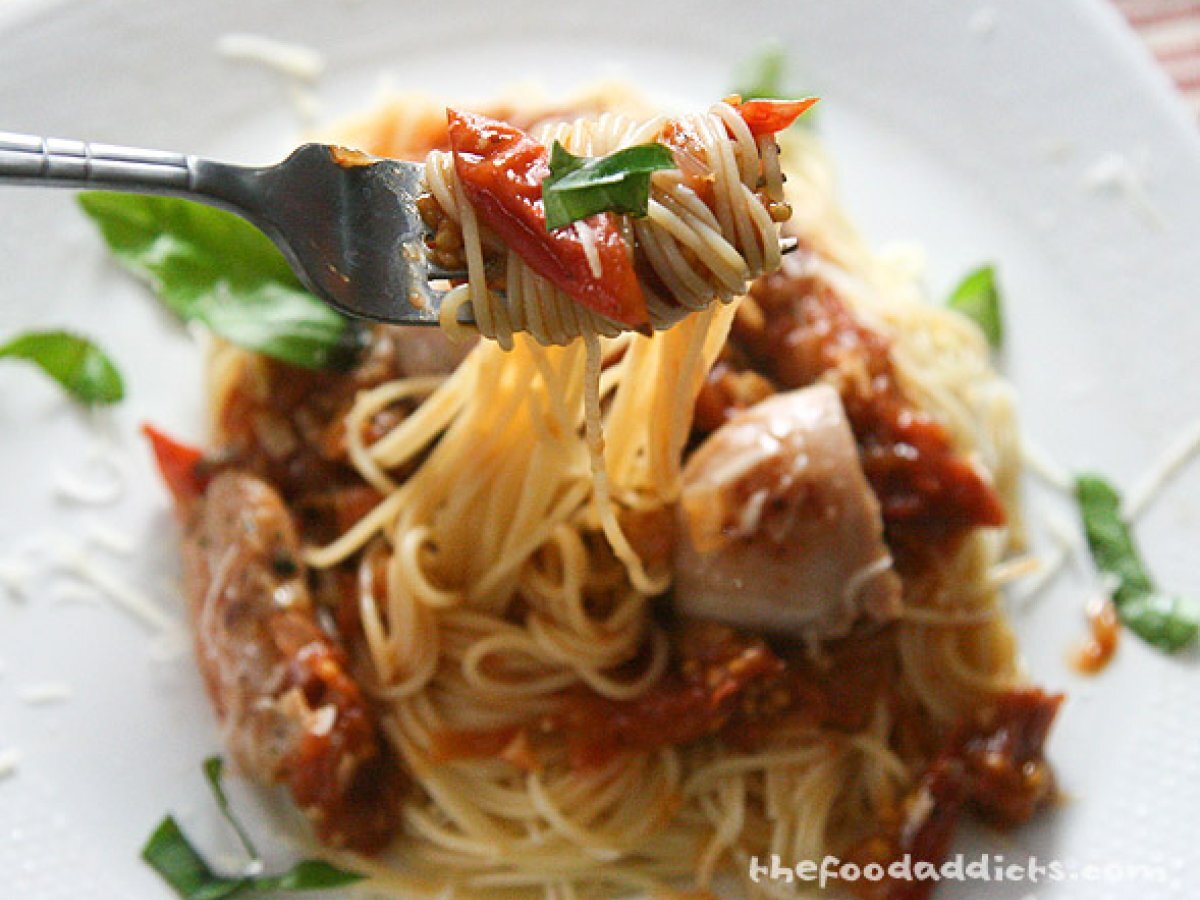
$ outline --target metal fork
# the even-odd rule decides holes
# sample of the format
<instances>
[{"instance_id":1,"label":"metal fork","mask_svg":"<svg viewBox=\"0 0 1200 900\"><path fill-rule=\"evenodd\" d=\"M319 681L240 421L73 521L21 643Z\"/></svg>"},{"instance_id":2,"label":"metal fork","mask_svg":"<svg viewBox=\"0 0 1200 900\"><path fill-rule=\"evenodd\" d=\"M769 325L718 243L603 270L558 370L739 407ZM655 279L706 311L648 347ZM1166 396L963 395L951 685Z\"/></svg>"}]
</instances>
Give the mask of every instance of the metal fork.
<instances>
[{"instance_id":1,"label":"metal fork","mask_svg":"<svg viewBox=\"0 0 1200 900\"><path fill-rule=\"evenodd\" d=\"M423 164L378 158L335 146L312 143L301 146L280 164L264 167L232 165L192 155L0 132L0 182L147 193L195 200L236 213L264 232L280 249L299 278L319 297L349 316L406 325L436 325L439 305L445 293L429 283L466 275L442 270L428 262L425 240L429 234L417 211L415 200L423 191ZM459 313L462 321L472 321L468 303Z\"/></svg>"},{"instance_id":2,"label":"metal fork","mask_svg":"<svg viewBox=\"0 0 1200 900\"><path fill-rule=\"evenodd\" d=\"M178 197L213 205L244 217L274 241L300 279L322 300L352 317L404 325L435 325L444 293L429 283L465 277L465 272L445 271L429 263L425 241L429 232L417 212L416 199L423 191L423 164L379 158L333 145L310 143L301 146L279 165L248 168L184 154L0 132L0 182L135 192ZM469 302L459 310L458 319L468 325L474 321ZM797 249L794 237L780 241L783 253Z\"/></svg>"}]
</instances>

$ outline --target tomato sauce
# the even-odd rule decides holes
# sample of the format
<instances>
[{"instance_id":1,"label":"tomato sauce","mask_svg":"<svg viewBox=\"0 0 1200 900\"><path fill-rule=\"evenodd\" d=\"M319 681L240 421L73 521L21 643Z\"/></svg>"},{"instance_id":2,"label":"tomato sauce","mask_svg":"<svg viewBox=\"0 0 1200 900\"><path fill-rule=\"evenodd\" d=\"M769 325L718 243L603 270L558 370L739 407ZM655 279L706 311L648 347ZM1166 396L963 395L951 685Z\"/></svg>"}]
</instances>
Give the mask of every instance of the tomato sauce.
<instances>
[{"instance_id":1,"label":"tomato sauce","mask_svg":"<svg viewBox=\"0 0 1200 900\"><path fill-rule=\"evenodd\" d=\"M585 769L604 765L620 754L681 745L716 735L734 746L751 751L785 728L824 728L852 733L865 728L879 701L898 680L898 666L893 629L856 635L826 644L817 663L794 648L772 648L764 639L712 622L685 620L675 624L672 664L667 675L640 697L625 701L610 700L584 688L565 693L559 711L540 722L486 732L449 732L435 737L435 757L440 760L497 757L519 736L547 735L565 741L573 766Z\"/></svg>"},{"instance_id":2,"label":"tomato sauce","mask_svg":"<svg viewBox=\"0 0 1200 900\"><path fill-rule=\"evenodd\" d=\"M969 810L994 827L1008 829L1021 824L1055 796L1054 780L1044 757L1044 743L1062 700L1062 695L1048 695L1037 689L1016 689L1000 695L979 713L963 720L952 732L903 802L883 817L884 823L877 833L869 835L842 855L860 866L875 862L887 868L890 863L908 855L913 865L923 861L937 865L946 859L963 813ZM887 878L879 882L860 881L851 886L859 896L873 900L924 900L938 883L932 880Z\"/></svg>"},{"instance_id":3,"label":"tomato sauce","mask_svg":"<svg viewBox=\"0 0 1200 900\"><path fill-rule=\"evenodd\" d=\"M1116 609L1110 598L1099 598L1088 605L1087 614L1089 632L1086 638L1082 640L1071 655L1070 660L1075 669L1084 674L1097 674L1107 666L1115 654L1119 640L1120 624Z\"/></svg>"}]
</instances>

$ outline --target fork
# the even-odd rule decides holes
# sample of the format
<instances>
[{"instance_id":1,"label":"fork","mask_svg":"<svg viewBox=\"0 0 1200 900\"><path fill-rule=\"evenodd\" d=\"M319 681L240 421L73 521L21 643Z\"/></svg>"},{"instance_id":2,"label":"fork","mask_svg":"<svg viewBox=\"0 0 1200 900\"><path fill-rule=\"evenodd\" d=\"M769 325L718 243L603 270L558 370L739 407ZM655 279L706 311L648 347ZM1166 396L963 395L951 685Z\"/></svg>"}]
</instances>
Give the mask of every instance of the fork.
<instances>
[{"instance_id":1,"label":"fork","mask_svg":"<svg viewBox=\"0 0 1200 900\"><path fill-rule=\"evenodd\" d=\"M321 299L351 317L403 325L436 325L444 292L429 283L466 277L463 271L447 271L429 263L425 241L429 235L415 204L424 187L424 164L380 158L334 145L311 143L302 145L277 166L253 167L229 164L193 155L0 132L0 182L146 193L200 201L240 215L263 232L277 245L298 277ZM469 302L459 309L458 320L466 325L475 322ZM796 250L796 238L782 239L781 252Z\"/></svg>"},{"instance_id":2,"label":"fork","mask_svg":"<svg viewBox=\"0 0 1200 900\"><path fill-rule=\"evenodd\" d=\"M435 325L444 293L429 282L464 277L466 273L443 270L429 263L425 243L428 231L417 211L415 199L423 192L424 165L376 157L337 146L313 143L302 145L278 165L262 167L233 165L193 155L0 132L0 184L10 183L96 189L164 195L202 202L240 215L263 232L278 246L296 274L318 297L344 313L357 318L407 325ZM458 313L464 324L474 320L468 303Z\"/></svg>"}]
</instances>

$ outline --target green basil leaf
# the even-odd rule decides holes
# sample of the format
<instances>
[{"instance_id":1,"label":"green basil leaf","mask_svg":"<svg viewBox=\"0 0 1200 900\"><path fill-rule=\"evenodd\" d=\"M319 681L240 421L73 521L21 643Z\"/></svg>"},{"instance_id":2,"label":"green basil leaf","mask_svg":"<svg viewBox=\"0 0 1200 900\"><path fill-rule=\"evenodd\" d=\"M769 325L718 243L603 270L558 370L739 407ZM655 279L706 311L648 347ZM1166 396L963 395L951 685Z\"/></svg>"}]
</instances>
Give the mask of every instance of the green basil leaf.
<instances>
[{"instance_id":1,"label":"green basil leaf","mask_svg":"<svg viewBox=\"0 0 1200 900\"><path fill-rule=\"evenodd\" d=\"M121 400L125 394L121 375L111 360L98 345L84 337L61 330L27 332L0 346L0 358L22 359L34 363L66 390L72 397L86 404L112 404Z\"/></svg>"},{"instance_id":2,"label":"green basil leaf","mask_svg":"<svg viewBox=\"0 0 1200 900\"><path fill-rule=\"evenodd\" d=\"M654 143L632 146L599 158L578 157L568 152L557 140L552 149L550 164L551 172L542 185L547 230L551 231L592 215L603 212L617 212L639 217L647 215L651 172L675 168L674 156L665 145Z\"/></svg>"},{"instance_id":3,"label":"green basil leaf","mask_svg":"<svg viewBox=\"0 0 1200 900\"><path fill-rule=\"evenodd\" d=\"M247 886L247 879L217 875L190 843L172 816L166 816L142 848L142 857L183 900L221 900L243 892Z\"/></svg>"},{"instance_id":4,"label":"green basil leaf","mask_svg":"<svg viewBox=\"0 0 1200 900\"><path fill-rule=\"evenodd\" d=\"M789 89L786 85L787 56L783 46L777 40L766 43L755 55L744 60L735 67L733 79L733 91L745 100L762 99L798 100L810 95L810 92ZM790 127L812 127L815 123L817 110L811 109Z\"/></svg>"},{"instance_id":5,"label":"green basil leaf","mask_svg":"<svg viewBox=\"0 0 1200 900\"><path fill-rule=\"evenodd\" d=\"M982 330L990 346L997 348L1003 343L1003 321L1000 296L993 265L984 265L965 276L952 293L947 302L948 306L973 320Z\"/></svg>"},{"instance_id":6,"label":"green basil leaf","mask_svg":"<svg viewBox=\"0 0 1200 900\"><path fill-rule=\"evenodd\" d=\"M576 156L565 149L565 148L557 139L552 146L549 166L552 173L546 181L551 182L555 179L560 179L583 167L588 161L587 157ZM544 182L543 190L547 187Z\"/></svg>"},{"instance_id":7,"label":"green basil leaf","mask_svg":"<svg viewBox=\"0 0 1200 900\"><path fill-rule=\"evenodd\" d=\"M188 840L172 816L166 816L142 849L142 857L171 887L184 900L222 900L234 897L299 891L320 890L344 886L363 880L366 876L341 869L321 860L302 860L280 875L228 876L217 874ZM204 760L204 774L221 814L235 830L252 863L262 865L258 852L242 825L234 816L222 784L224 761L216 756Z\"/></svg>"},{"instance_id":8,"label":"green basil leaf","mask_svg":"<svg viewBox=\"0 0 1200 900\"><path fill-rule=\"evenodd\" d=\"M1149 643L1169 652L1175 652L1194 643L1200 630L1200 608L1184 598L1156 593L1150 593L1129 598L1118 608L1121 620L1133 631Z\"/></svg>"},{"instance_id":9,"label":"green basil leaf","mask_svg":"<svg viewBox=\"0 0 1200 900\"><path fill-rule=\"evenodd\" d=\"M349 885L364 880L366 876L340 869L326 862L318 860L306 860L296 864L293 868L278 876L266 876L255 879L254 889L258 891L271 891L275 890L292 891L322 890Z\"/></svg>"},{"instance_id":10,"label":"green basil leaf","mask_svg":"<svg viewBox=\"0 0 1200 900\"><path fill-rule=\"evenodd\" d=\"M203 770L213 796L222 815L234 830L247 854L253 860L259 860L259 853L242 825L233 814L222 784L224 761L220 756L213 756L206 759L203 764Z\"/></svg>"},{"instance_id":11,"label":"green basil leaf","mask_svg":"<svg viewBox=\"0 0 1200 900\"><path fill-rule=\"evenodd\" d=\"M99 227L112 252L127 269L147 281L163 303L184 321L198 321L234 344L298 366L319 368L346 363L356 333L345 318L305 290L271 240L239 216L204 205L172 198L88 191L78 197L83 210Z\"/></svg>"},{"instance_id":12,"label":"green basil leaf","mask_svg":"<svg viewBox=\"0 0 1200 900\"><path fill-rule=\"evenodd\" d=\"M1156 647L1173 652L1193 643L1200 632L1200 608L1185 599L1161 594L1157 591L1133 540L1131 531L1121 517L1119 493L1105 478L1094 474L1082 474L1076 477L1075 492L1090 552L1098 569L1117 578L1112 600L1120 618L1131 630Z\"/></svg>"},{"instance_id":13,"label":"green basil leaf","mask_svg":"<svg viewBox=\"0 0 1200 900\"><path fill-rule=\"evenodd\" d=\"M1120 514L1121 497L1112 485L1102 477L1094 474L1081 474L1076 479L1075 494L1079 504L1087 541L1094 561L1100 571L1116 576L1118 580L1113 599L1118 608L1128 600L1152 593L1154 586L1137 550L1130 531Z\"/></svg>"},{"instance_id":14,"label":"green basil leaf","mask_svg":"<svg viewBox=\"0 0 1200 900\"><path fill-rule=\"evenodd\" d=\"M744 99L799 99L785 96L784 79L786 67L786 55L782 44L773 41L765 45L753 56L744 60L736 67L734 77L734 91Z\"/></svg>"}]
</instances>

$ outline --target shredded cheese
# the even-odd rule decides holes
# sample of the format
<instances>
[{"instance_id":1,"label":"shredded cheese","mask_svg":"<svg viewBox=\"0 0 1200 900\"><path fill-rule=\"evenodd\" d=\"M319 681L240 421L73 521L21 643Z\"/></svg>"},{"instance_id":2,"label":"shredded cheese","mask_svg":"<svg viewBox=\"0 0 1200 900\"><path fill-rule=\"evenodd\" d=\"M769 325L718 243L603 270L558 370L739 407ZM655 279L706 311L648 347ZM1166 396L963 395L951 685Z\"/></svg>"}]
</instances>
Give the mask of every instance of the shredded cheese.
<instances>
[{"instance_id":1,"label":"shredded cheese","mask_svg":"<svg viewBox=\"0 0 1200 900\"><path fill-rule=\"evenodd\" d=\"M97 519L89 522L87 535L89 543L101 549L120 556L130 556L136 548L136 543L131 535Z\"/></svg>"},{"instance_id":2,"label":"shredded cheese","mask_svg":"<svg viewBox=\"0 0 1200 900\"><path fill-rule=\"evenodd\" d=\"M64 682L44 682L21 685L16 690L16 695L20 701L28 705L37 706L66 702L74 696L74 689L68 684Z\"/></svg>"},{"instance_id":3,"label":"shredded cheese","mask_svg":"<svg viewBox=\"0 0 1200 900\"><path fill-rule=\"evenodd\" d=\"M1132 522L1146 512L1172 479L1200 452L1200 419L1185 430L1147 470L1128 493L1123 504L1122 514L1125 519Z\"/></svg>"},{"instance_id":4,"label":"shredded cheese","mask_svg":"<svg viewBox=\"0 0 1200 900\"><path fill-rule=\"evenodd\" d=\"M1083 175L1082 183L1087 190L1096 193L1104 193L1119 197L1128 202L1146 223L1160 230L1164 223L1161 215L1150 200L1148 189L1148 167L1144 159L1134 162L1121 153L1111 152L1096 159Z\"/></svg>"},{"instance_id":5,"label":"shredded cheese","mask_svg":"<svg viewBox=\"0 0 1200 900\"><path fill-rule=\"evenodd\" d=\"M23 601L28 598L29 587L32 577L32 571L28 563L18 559L0 560L0 587L13 601Z\"/></svg>"},{"instance_id":6,"label":"shredded cheese","mask_svg":"<svg viewBox=\"0 0 1200 900\"><path fill-rule=\"evenodd\" d=\"M315 82L325 70L326 64L324 56L316 50L300 44L284 42L261 35L246 33L228 33L218 39L216 47L219 54L228 59L257 63L290 78L309 83Z\"/></svg>"},{"instance_id":7,"label":"shredded cheese","mask_svg":"<svg viewBox=\"0 0 1200 900\"><path fill-rule=\"evenodd\" d=\"M1061 543L1057 543L1047 556L1041 558L1041 563L1038 573L1024 586L1024 590L1016 593L1013 597L1014 606L1021 611L1028 610L1057 577L1065 565L1069 557L1069 549Z\"/></svg>"},{"instance_id":8,"label":"shredded cheese","mask_svg":"<svg viewBox=\"0 0 1200 900\"><path fill-rule=\"evenodd\" d=\"M1069 471L1058 463L1044 448L1027 437L1023 437L1021 444L1021 458L1027 468L1049 486L1065 494L1074 495L1074 480Z\"/></svg>"},{"instance_id":9,"label":"shredded cheese","mask_svg":"<svg viewBox=\"0 0 1200 900\"><path fill-rule=\"evenodd\" d=\"M159 634L153 641L150 647L149 656L154 662L164 664L177 662L187 656L189 648L189 634L182 628L176 628L172 631Z\"/></svg>"},{"instance_id":10,"label":"shredded cheese","mask_svg":"<svg viewBox=\"0 0 1200 900\"><path fill-rule=\"evenodd\" d=\"M10 748L0 749L0 780L13 776L17 770L21 760L21 752L15 748L9 747Z\"/></svg>"},{"instance_id":11,"label":"shredded cheese","mask_svg":"<svg viewBox=\"0 0 1200 900\"><path fill-rule=\"evenodd\" d=\"M337 708L331 704L327 704L316 710L309 724L309 732L316 736L323 736L329 734L337 719Z\"/></svg>"},{"instance_id":12,"label":"shredded cheese","mask_svg":"<svg viewBox=\"0 0 1200 900\"><path fill-rule=\"evenodd\" d=\"M994 33L997 22L997 12L992 6L984 6L975 10L971 15L968 21L968 29L974 35L982 39L986 39Z\"/></svg>"},{"instance_id":13,"label":"shredded cheese","mask_svg":"<svg viewBox=\"0 0 1200 900\"><path fill-rule=\"evenodd\" d=\"M80 505L107 506L116 503L125 493L128 480L128 465L115 448L102 446L94 449L86 459L82 470L77 473L59 468L55 473L54 492L59 499Z\"/></svg>"},{"instance_id":14,"label":"shredded cheese","mask_svg":"<svg viewBox=\"0 0 1200 900\"><path fill-rule=\"evenodd\" d=\"M158 632L169 633L179 629L179 625L148 597L106 568L79 546L61 548L57 563L61 571L94 588L116 606L147 627Z\"/></svg>"},{"instance_id":15,"label":"shredded cheese","mask_svg":"<svg viewBox=\"0 0 1200 900\"><path fill-rule=\"evenodd\" d=\"M245 33L228 33L219 38L216 45L217 52L227 59L259 64L286 78L286 96L301 122L309 127L316 122L320 114L320 104L312 86L326 69L326 61L321 53L307 46L281 41L260 35Z\"/></svg>"}]
</instances>

